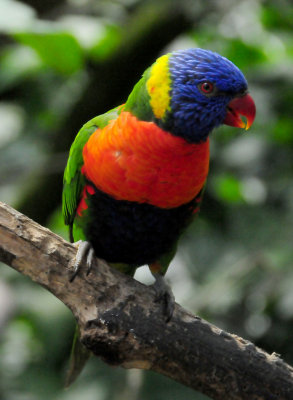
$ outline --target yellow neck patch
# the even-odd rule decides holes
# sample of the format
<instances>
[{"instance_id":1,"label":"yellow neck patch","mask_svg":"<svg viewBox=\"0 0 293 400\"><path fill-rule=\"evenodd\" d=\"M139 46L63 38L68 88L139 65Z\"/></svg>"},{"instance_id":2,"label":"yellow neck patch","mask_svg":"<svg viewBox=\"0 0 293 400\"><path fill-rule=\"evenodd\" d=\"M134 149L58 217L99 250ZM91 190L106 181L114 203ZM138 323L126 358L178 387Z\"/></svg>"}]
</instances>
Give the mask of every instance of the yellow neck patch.
<instances>
[{"instance_id":1,"label":"yellow neck patch","mask_svg":"<svg viewBox=\"0 0 293 400\"><path fill-rule=\"evenodd\" d=\"M171 82L168 63L169 56L168 54L159 58L152 67L150 77L146 84L147 88L150 98L150 103L154 114L156 118L162 119L169 108L170 110L170 94Z\"/></svg>"}]
</instances>

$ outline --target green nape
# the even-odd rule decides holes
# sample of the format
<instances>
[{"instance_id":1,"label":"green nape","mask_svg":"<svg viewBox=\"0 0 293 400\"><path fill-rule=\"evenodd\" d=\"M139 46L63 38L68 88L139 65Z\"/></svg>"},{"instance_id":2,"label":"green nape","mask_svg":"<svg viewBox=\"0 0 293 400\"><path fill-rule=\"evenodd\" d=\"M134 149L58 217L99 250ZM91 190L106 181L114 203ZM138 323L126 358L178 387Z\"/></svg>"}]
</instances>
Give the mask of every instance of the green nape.
<instances>
[{"instance_id":1,"label":"green nape","mask_svg":"<svg viewBox=\"0 0 293 400\"><path fill-rule=\"evenodd\" d=\"M140 120L145 121L153 121L155 117L152 110L150 103L150 97L147 90L146 83L150 76L151 68L148 68L144 73L141 79L137 83L134 87L128 98L126 103L122 111L129 111Z\"/></svg>"}]
</instances>

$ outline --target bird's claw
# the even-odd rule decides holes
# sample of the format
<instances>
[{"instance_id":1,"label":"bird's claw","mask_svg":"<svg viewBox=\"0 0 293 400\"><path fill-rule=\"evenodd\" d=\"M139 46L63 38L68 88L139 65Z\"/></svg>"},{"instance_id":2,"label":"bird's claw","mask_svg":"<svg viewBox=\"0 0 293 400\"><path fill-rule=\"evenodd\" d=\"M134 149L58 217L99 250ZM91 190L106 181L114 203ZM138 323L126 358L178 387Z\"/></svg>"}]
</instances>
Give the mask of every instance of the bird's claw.
<instances>
[{"instance_id":1,"label":"bird's claw","mask_svg":"<svg viewBox=\"0 0 293 400\"><path fill-rule=\"evenodd\" d=\"M74 244L79 246L78 247L78 248L73 266L73 271L70 276L69 281L72 283L80 271L82 262L85 256L86 256L86 260L87 270L86 275L88 275L91 271L94 254L94 250L89 242L80 240Z\"/></svg>"},{"instance_id":2,"label":"bird's claw","mask_svg":"<svg viewBox=\"0 0 293 400\"><path fill-rule=\"evenodd\" d=\"M166 315L166 322L169 322L172 317L174 311L175 305L175 298L173 293L170 287L166 282L161 274L157 273L152 274L156 279L153 285L152 285L156 293L155 302L163 302L164 312L165 317Z\"/></svg>"},{"instance_id":3,"label":"bird's claw","mask_svg":"<svg viewBox=\"0 0 293 400\"><path fill-rule=\"evenodd\" d=\"M95 255L93 247L90 247L88 251L86 262L87 268L86 275L89 275L90 271L91 272L93 260L94 259L94 255Z\"/></svg>"}]
</instances>

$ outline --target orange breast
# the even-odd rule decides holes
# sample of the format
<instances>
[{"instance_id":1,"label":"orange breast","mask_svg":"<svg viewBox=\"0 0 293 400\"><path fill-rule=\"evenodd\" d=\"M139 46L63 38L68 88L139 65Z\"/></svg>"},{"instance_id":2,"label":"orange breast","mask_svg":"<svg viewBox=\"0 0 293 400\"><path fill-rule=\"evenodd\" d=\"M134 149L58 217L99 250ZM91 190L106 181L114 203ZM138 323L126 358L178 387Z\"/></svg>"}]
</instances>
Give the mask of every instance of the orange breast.
<instances>
[{"instance_id":1,"label":"orange breast","mask_svg":"<svg viewBox=\"0 0 293 400\"><path fill-rule=\"evenodd\" d=\"M109 123L105 128L96 130L85 145L83 152L84 165L81 172L99 189L119 200L135 201L141 203L145 202L163 208L171 208L179 206L192 200L203 187L208 173L209 161L209 141L199 144L189 144L183 139L167 133L151 122L140 121L128 112L122 112L116 120Z\"/></svg>"}]
</instances>

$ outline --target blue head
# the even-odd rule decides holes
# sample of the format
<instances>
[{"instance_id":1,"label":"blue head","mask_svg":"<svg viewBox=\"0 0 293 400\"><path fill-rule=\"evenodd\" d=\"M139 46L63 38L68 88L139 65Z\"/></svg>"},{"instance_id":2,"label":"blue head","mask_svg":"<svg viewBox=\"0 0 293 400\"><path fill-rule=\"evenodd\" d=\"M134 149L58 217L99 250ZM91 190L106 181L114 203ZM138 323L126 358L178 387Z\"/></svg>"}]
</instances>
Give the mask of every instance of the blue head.
<instances>
[{"instance_id":1,"label":"blue head","mask_svg":"<svg viewBox=\"0 0 293 400\"><path fill-rule=\"evenodd\" d=\"M151 77L148 89L151 99L151 103L156 117L156 123L164 129L184 138L188 141L194 143L204 141L212 129L223 123L240 127L246 126L238 114L245 115L248 120L247 127L254 121L255 107L252 99L247 93L247 82L241 71L229 60L211 51L200 49L189 49L171 53L158 59L151 69ZM163 65L168 65L168 75L164 70ZM152 90L156 93L157 88L157 98L153 95ZM158 108L161 103L165 110ZM158 80L162 75L162 81ZM233 105L236 99L236 107Z\"/></svg>"}]
</instances>

